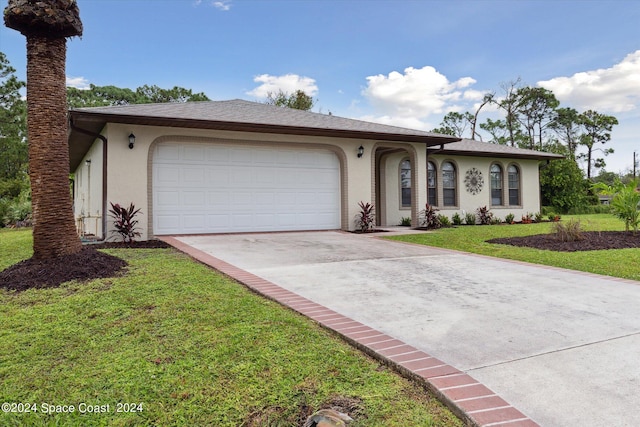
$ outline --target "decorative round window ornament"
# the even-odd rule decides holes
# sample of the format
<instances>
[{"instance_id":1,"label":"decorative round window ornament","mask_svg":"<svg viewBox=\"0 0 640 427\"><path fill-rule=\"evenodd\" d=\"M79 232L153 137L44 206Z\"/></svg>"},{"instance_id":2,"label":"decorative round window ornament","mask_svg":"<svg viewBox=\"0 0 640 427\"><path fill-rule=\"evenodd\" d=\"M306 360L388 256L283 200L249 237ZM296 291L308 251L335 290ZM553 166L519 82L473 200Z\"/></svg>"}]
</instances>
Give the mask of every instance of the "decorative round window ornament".
<instances>
[{"instance_id":1,"label":"decorative round window ornament","mask_svg":"<svg viewBox=\"0 0 640 427\"><path fill-rule=\"evenodd\" d=\"M484 180L481 171L475 168L470 168L465 174L465 181L464 179L466 190L473 195L475 195L481 192L484 184Z\"/></svg>"}]
</instances>

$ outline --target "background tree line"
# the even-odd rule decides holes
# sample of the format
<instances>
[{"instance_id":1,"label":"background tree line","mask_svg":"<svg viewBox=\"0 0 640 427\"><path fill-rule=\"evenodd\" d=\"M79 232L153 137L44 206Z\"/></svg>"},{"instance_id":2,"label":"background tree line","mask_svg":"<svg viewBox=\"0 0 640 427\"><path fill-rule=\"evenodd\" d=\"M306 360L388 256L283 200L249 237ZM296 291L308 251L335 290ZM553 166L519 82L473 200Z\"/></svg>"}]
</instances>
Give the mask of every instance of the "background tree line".
<instances>
[{"instance_id":1,"label":"background tree line","mask_svg":"<svg viewBox=\"0 0 640 427\"><path fill-rule=\"evenodd\" d=\"M610 184L617 178L625 178L605 171L605 157L614 152L613 148L603 146L611 140L612 128L619 123L615 117L590 110L580 112L572 108L562 107L552 91L538 87L522 86L519 79L501 85L502 94L487 93L474 112L451 112L445 115L440 125L434 132L483 141L479 128L488 135L486 142L565 155L565 159L553 161L541 167L540 174L543 205L550 206L558 212L578 211L599 202L591 189L593 182L604 181ZM492 105L501 117L496 119L487 118L482 124L478 119L482 109ZM594 178L593 170L600 170L600 174ZM584 162L584 172L580 167L580 162Z\"/></svg>"}]
</instances>

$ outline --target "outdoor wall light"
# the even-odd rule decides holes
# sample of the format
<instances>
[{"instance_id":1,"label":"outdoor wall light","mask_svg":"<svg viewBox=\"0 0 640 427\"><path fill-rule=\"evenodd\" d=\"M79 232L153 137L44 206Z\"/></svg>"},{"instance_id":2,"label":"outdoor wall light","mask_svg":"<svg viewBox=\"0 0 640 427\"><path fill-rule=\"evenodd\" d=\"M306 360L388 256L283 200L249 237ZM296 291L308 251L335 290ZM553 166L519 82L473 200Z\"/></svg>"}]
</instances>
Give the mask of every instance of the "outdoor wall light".
<instances>
[{"instance_id":1,"label":"outdoor wall light","mask_svg":"<svg viewBox=\"0 0 640 427\"><path fill-rule=\"evenodd\" d=\"M134 134L132 132L128 137L128 142L129 140L128 147L133 150L135 141L136 138Z\"/></svg>"},{"instance_id":2,"label":"outdoor wall light","mask_svg":"<svg viewBox=\"0 0 640 427\"><path fill-rule=\"evenodd\" d=\"M361 144L361 146L359 146L357 153L357 157L360 158L363 156L364 152L364 148Z\"/></svg>"},{"instance_id":3,"label":"outdoor wall light","mask_svg":"<svg viewBox=\"0 0 640 427\"><path fill-rule=\"evenodd\" d=\"M91 159L87 159L86 161L85 159L85 164L88 166L90 166L91 162Z\"/></svg>"}]
</instances>

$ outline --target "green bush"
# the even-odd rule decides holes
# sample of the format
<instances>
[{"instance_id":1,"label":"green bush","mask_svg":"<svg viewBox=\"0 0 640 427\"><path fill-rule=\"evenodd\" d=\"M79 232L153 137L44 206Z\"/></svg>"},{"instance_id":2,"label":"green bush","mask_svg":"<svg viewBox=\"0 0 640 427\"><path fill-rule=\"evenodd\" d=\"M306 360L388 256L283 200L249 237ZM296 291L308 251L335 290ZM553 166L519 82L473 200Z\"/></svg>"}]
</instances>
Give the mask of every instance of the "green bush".
<instances>
[{"instance_id":1,"label":"green bush","mask_svg":"<svg viewBox=\"0 0 640 427\"><path fill-rule=\"evenodd\" d=\"M462 225L463 221L459 213L456 212L452 217L452 221L454 225Z\"/></svg>"},{"instance_id":2,"label":"green bush","mask_svg":"<svg viewBox=\"0 0 640 427\"><path fill-rule=\"evenodd\" d=\"M411 226L411 217L402 217L399 225L402 226Z\"/></svg>"},{"instance_id":3,"label":"green bush","mask_svg":"<svg viewBox=\"0 0 640 427\"><path fill-rule=\"evenodd\" d=\"M22 191L18 197L12 198L0 198L0 227L13 226L30 226L31 224L32 204L31 206L30 192L28 191Z\"/></svg>"},{"instance_id":4,"label":"green bush","mask_svg":"<svg viewBox=\"0 0 640 427\"><path fill-rule=\"evenodd\" d=\"M473 213L469 212L465 214L465 224L470 225L475 225L476 223L476 215Z\"/></svg>"},{"instance_id":5,"label":"green bush","mask_svg":"<svg viewBox=\"0 0 640 427\"><path fill-rule=\"evenodd\" d=\"M572 215L580 215L603 214L612 214L612 209L610 205L598 204L600 205L584 205L573 207L568 210L567 214Z\"/></svg>"},{"instance_id":6,"label":"green bush","mask_svg":"<svg viewBox=\"0 0 640 427\"><path fill-rule=\"evenodd\" d=\"M442 214L438 214L437 217L441 227L447 227L451 226L451 222L449 218L446 216Z\"/></svg>"},{"instance_id":7,"label":"green bush","mask_svg":"<svg viewBox=\"0 0 640 427\"><path fill-rule=\"evenodd\" d=\"M640 211L637 210L640 203L640 193L637 191L638 187L638 181L632 181L627 184L624 184L618 180L614 185L610 186L604 183L599 183L593 186L595 189L604 194L613 196L610 203L612 213L625 223L625 228L627 232L632 228L634 232L637 232L640 222Z\"/></svg>"}]
</instances>

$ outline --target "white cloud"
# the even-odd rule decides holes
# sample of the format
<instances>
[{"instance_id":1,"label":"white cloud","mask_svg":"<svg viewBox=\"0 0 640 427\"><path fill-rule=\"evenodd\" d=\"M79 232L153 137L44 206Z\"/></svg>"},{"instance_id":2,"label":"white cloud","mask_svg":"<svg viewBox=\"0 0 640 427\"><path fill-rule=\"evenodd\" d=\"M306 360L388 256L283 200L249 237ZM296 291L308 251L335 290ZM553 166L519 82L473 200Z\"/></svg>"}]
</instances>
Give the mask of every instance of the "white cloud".
<instances>
[{"instance_id":1,"label":"white cloud","mask_svg":"<svg viewBox=\"0 0 640 427\"><path fill-rule=\"evenodd\" d=\"M552 91L561 102L566 103L580 110L593 109L603 113L618 113L636 109L640 104L640 49L628 55L619 63L609 68L576 73L570 77L558 77L550 80L538 82L538 85Z\"/></svg>"},{"instance_id":2,"label":"white cloud","mask_svg":"<svg viewBox=\"0 0 640 427\"><path fill-rule=\"evenodd\" d=\"M360 120L388 125L401 127L411 129L423 130L428 131L436 127L432 124L417 117L405 116L393 116L385 115L381 116L367 115L359 117Z\"/></svg>"},{"instance_id":3,"label":"white cloud","mask_svg":"<svg viewBox=\"0 0 640 427\"><path fill-rule=\"evenodd\" d=\"M66 79L66 85L67 87L71 87L82 90L86 90L90 89L90 84L88 80L86 78L82 77L73 77L67 76Z\"/></svg>"},{"instance_id":4,"label":"white cloud","mask_svg":"<svg viewBox=\"0 0 640 427\"><path fill-rule=\"evenodd\" d=\"M452 82L433 67L427 66L419 69L411 67L406 68L403 73L393 71L387 76L381 74L367 77L368 84L362 93L378 113L362 118L382 123L418 129L430 129L434 127L431 122L438 123L447 112L454 111L465 111L471 108L472 104L482 100L485 93L468 88L477 81L469 76Z\"/></svg>"},{"instance_id":5,"label":"white cloud","mask_svg":"<svg viewBox=\"0 0 640 427\"><path fill-rule=\"evenodd\" d=\"M231 8L231 1L229 0L225 0L221 1L215 1L211 4L215 7L220 10L225 11L229 11Z\"/></svg>"},{"instance_id":6,"label":"white cloud","mask_svg":"<svg viewBox=\"0 0 640 427\"><path fill-rule=\"evenodd\" d=\"M261 98L266 98L269 93L277 93L280 91L291 94L299 90L301 90L310 96L317 95L318 89L314 79L293 74L289 74L278 76L274 76L267 74L262 74L254 78L254 82L261 83L260 85L247 93L247 94Z\"/></svg>"}]
</instances>

